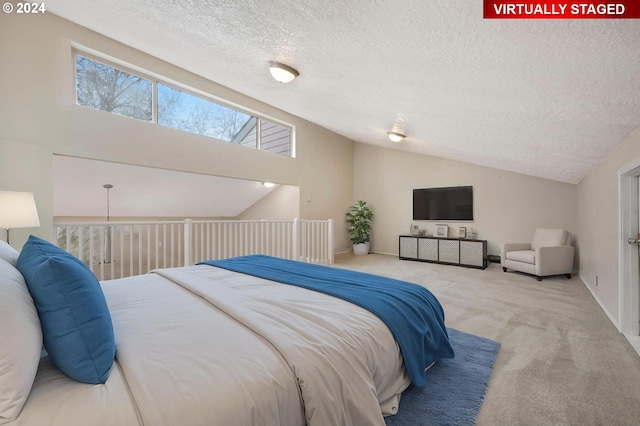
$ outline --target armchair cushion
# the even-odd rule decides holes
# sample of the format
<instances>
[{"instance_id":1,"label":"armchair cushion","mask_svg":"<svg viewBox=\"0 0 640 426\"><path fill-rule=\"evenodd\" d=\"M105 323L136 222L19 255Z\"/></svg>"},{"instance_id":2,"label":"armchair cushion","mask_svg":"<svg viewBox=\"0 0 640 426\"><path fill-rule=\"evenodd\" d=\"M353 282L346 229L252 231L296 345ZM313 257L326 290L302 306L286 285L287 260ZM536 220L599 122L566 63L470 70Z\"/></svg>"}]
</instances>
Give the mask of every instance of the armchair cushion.
<instances>
[{"instance_id":1,"label":"armchair cushion","mask_svg":"<svg viewBox=\"0 0 640 426\"><path fill-rule=\"evenodd\" d=\"M531 264L535 264L535 258L536 258L534 250L520 250L518 251L510 251L506 253L506 259Z\"/></svg>"},{"instance_id":2,"label":"armchair cushion","mask_svg":"<svg viewBox=\"0 0 640 426\"><path fill-rule=\"evenodd\" d=\"M539 247L558 246L564 246L568 244L569 234L567 231L560 229L555 229L537 228L534 234L533 240L530 248L534 250Z\"/></svg>"},{"instance_id":3,"label":"armchair cushion","mask_svg":"<svg viewBox=\"0 0 640 426\"><path fill-rule=\"evenodd\" d=\"M527 250L531 249L530 243L507 243L503 245L501 251L501 262L502 266L505 266L505 262L507 258L507 253L514 251Z\"/></svg>"}]
</instances>

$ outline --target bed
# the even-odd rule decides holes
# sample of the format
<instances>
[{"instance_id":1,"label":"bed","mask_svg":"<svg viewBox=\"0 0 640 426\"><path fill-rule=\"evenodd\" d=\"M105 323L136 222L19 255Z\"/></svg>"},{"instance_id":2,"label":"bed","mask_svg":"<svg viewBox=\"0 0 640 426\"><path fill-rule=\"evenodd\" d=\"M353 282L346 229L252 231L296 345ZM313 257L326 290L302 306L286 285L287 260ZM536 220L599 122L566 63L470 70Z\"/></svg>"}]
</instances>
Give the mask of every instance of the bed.
<instances>
[{"instance_id":1,"label":"bed","mask_svg":"<svg viewBox=\"0 0 640 426\"><path fill-rule=\"evenodd\" d=\"M235 262L251 264L282 261L262 256L231 259L229 264L206 264L153 271L149 274L86 285L96 278L77 259L46 242L31 236L20 255L5 244L0 246L0 425L146 425L288 425L384 425L384 416L397 413L401 393L413 382L424 387L424 377L418 377L402 352L417 339L397 339L386 322L362 306L370 296L358 296L355 302L311 289L262 277L257 273L237 272ZM412 328L423 333L427 349L414 358L423 376L425 366L439 358L454 356L444 326L444 312L434 296L430 294L428 310L434 312L434 318ZM321 285L333 286L320 277L322 270L342 278L344 271L352 279L375 280L375 276L310 265L311 271ZM59 297L67 316L48 318L55 311L49 305ZM287 270L300 266L307 271L306 263L282 263ZM76 350L82 353L69 360L63 359ZM73 330L57 330L67 321ZM71 287L60 288L60 281L71 281ZM82 344L77 345L76 327ZM84 351L90 351L89 362Z\"/></svg>"}]
</instances>

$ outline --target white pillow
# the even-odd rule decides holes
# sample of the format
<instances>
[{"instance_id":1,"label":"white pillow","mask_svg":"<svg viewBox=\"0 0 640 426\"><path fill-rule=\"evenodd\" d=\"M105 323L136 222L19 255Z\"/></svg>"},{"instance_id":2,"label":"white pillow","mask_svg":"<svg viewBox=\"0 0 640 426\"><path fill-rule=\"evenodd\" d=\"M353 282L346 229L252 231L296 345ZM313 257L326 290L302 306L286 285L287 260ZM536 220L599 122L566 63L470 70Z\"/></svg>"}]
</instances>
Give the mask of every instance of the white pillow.
<instances>
[{"instance_id":1,"label":"white pillow","mask_svg":"<svg viewBox=\"0 0 640 426\"><path fill-rule=\"evenodd\" d=\"M4 241L0 240L0 259L4 260L13 266L16 267L19 254L14 248Z\"/></svg>"},{"instance_id":2,"label":"white pillow","mask_svg":"<svg viewBox=\"0 0 640 426\"><path fill-rule=\"evenodd\" d=\"M43 341L39 318L35 306L22 275L16 268L0 258L0 424L10 422L18 416L31 390L39 363Z\"/></svg>"}]
</instances>

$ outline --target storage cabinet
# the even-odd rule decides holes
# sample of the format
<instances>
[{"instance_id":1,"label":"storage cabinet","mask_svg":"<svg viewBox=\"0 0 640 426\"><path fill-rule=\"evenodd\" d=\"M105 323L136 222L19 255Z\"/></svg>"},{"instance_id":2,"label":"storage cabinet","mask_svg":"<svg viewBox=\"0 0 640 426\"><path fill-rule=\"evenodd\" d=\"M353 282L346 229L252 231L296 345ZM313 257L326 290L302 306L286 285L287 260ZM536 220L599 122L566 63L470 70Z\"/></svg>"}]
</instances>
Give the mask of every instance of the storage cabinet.
<instances>
[{"instance_id":1,"label":"storage cabinet","mask_svg":"<svg viewBox=\"0 0 640 426\"><path fill-rule=\"evenodd\" d=\"M399 242L400 246L399 249L400 253L403 253L406 257L413 258L418 258L418 239L412 238L405 238L401 237Z\"/></svg>"},{"instance_id":2,"label":"storage cabinet","mask_svg":"<svg viewBox=\"0 0 640 426\"><path fill-rule=\"evenodd\" d=\"M399 258L402 260L413 260L440 263L485 269L488 265L487 256L487 240L448 238L425 236L401 235L399 238Z\"/></svg>"},{"instance_id":3,"label":"storage cabinet","mask_svg":"<svg viewBox=\"0 0 640 426\"><path fill-rule=\"evenodd\" d=\"M421 260L432 261L438 261L439 256L438 252L439 248L437 239L421 238L417 239L418 243L418 254L416 257Z\"/></svg>"}]
</instances>

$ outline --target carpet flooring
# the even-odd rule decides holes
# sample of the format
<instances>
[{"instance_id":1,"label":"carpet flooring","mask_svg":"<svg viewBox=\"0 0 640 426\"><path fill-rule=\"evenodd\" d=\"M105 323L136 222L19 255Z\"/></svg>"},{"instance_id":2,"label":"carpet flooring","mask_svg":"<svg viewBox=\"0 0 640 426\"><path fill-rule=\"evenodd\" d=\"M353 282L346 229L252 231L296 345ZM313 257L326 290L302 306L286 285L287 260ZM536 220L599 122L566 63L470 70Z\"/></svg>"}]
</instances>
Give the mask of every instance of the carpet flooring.
<instances>
[{"instance_id":1,"label":"carpet flooring","mask_svg":"<svg viewBox=\"0 0 640 426\"><path fill-rule=\"evenodd\" d=\"M567 279L563 276L547 278L540 282L528 275L512 272L504 273L499 264L492 263L486 270L400 260L395 256L375 254L364 256L341 254L336 256L335 266L387 276L423 285L435 294L443 305L447 327L493 340L501 344L481 410L476 421L477 426L550 426L578 425L583 426L640 426L640 357L622 334L618 332L579 277Z\"/></svg>"},{"instance_id":2,"label":"carpet flooring","mask_svg":"<svg viewBox=\"0 0 640 426\"><path fill-rule=\"evenodd\" d=\"M385 417L386 426L445 426L474 425L481 408L492 370L500 345L494 341L449 328L449 337L456 354L455 358L439 360L427 372L427 386L423 389L412 386L403 393L397 415Z\"/></svg>"}]
</instances>

